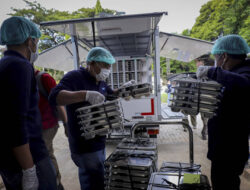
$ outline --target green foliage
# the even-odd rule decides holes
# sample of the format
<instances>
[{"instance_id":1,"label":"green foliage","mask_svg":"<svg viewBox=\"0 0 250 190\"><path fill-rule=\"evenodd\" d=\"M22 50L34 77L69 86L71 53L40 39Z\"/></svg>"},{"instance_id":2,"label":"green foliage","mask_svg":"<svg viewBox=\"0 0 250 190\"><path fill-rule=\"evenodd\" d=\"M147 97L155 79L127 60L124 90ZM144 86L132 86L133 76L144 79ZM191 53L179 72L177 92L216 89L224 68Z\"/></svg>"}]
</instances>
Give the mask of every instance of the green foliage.
<instances>
[{"instance_id":1,"label":"green foliage","mask_svg":"<svg viewBox=\"0 0 250 190\"><path fill-rule=\"evenodd\" d=\"M170 60L170 72L172 73L176 73L191 72L195 72L196 70L196 65L194 61L187 63L175 60Z\"/></svg>"},{"instance_id":2,"label":"green foliage","mask_svg":"<svg viewBox=\"0 0 250 190\"><path fill-rule=\"evenodd\" d=\"M168 95L169 94L163 93L161 95L161 102L163 103L167 103Z\"/></svg>"},{"instance_id":3,"label":"green foliage","mask_svg":"<svg viewBox=\"0 0 250 190\"><path fill-rule=\"evenodd\" d=\"M39 25L41 22L48 21L60 20L73 19L84 18L89 17L93 17L101 12L111 13L115 12L113 10L105 9L102 8L99 0L97 0L96 7L92 8L81 8L71 13L67 11L61 11L54 9L48 9L44 8L41 4L35 1L32 2L27 0L23 0L26 4L26 8L20 9L12 8L12 12L8 15L15 16L22 16L27 18L31 20L35 23ZM40 39L39 48L39 52L54 46L70 38L70 36L66 34L59 33L51 30L47 28L42 28L40 27L41 32L42 30L42 35ZM60 80L63 75L63 71L56 71L52 69L45 69L45 71L51 74L57 81ZM40 70L42 69L41 67Z\"/></svg>"},{"instance_id":4,"label":"green foliage","mask_svg":"<svg viewBox=\"0 0 250 190\"><path fill-rule=\"evenodd\" d=\"M182 35L185 36L190 36L191 34L191 30L189 29L185 29L184 31L183 29Z\"/></svg>"},{"instance_id":5,"label":"green foliage","mask_svg":"<svg viewBox=\"0 0 250 190\"><path fill-rule=\"evenodd\" d=\"M200 10L200 14L197 18L195 23L191 30L187 29L183 30L182 35L205 40L212 41L216 40L220 35L238 34L245 38L250 46L250 7L249 0L211 0L202 6ZM190 63L186 63L174 60L171 60L170 63L171 73L190 72L196 72L196 65L194 61ZM164 64L161 65L164 66Z\"/></svg>"},{"instance_id":6,"label":"green foliage","mask_svg":"<svg viewBox=\"0 0 250 190\"><path fill-rule=\"evenodd\" d=\"M187 63L175 60L170 60L170 73L175 73L192 72L196 72L196 65L195 61L189 62ZM160 59L161 75L161 77L164 79L166 79L167 75L167 69L166 62L166 58L162 57Z\"/></svg>"},{"instance_id":7,"label":"green foliage","mask_svg":"<svg viewBox=\"0 0 250 190\"><path fill-rule=\"evenodd\" d=\"M97 0L95 8L95 15L97 15L101 13L102 11L103 13L103 9L101 5L100 0Z\"/></svg>"},{"instance_id":8,"label":"green foliage","mask_svg":"<svg viewBox=\"0 0 250 190\"><path fill-rule=\"evenodd\" d=\"M249 0L211 0L202 6L200 10L200 14L191 30L190 36L196 38L211 41L215 40L221 35L236 34L240 35L247 40L248 44L250 44L250 7ZM183 32L186 33L185 29Z\"/></svg>"}]
</instances>

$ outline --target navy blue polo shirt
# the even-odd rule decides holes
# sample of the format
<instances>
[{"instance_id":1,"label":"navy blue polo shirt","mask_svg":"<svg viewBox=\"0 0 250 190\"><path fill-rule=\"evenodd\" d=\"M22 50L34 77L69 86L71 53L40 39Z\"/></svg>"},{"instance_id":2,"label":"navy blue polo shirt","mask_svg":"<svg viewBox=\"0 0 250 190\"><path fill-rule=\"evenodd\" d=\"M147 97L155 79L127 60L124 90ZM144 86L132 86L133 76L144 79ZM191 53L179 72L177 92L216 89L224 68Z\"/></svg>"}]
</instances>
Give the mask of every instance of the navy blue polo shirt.
<instances>
[{"instance_id":1,"label":"navy blue polo shirt","mask_svg":"<svg viewBox=\"0 0 250 190\"><path fill-rule=\"evenodd\" d=\"M249 152L248 137L250 133L250 121L249 117L250 99L250 60L246 60L229 71L221 69L220 67L212 68L208 72L208 77L220 83L225 87L221 101L218 106L218 110L216 111L216 115L208 121L208 158L213 161L216 160L223 160L232 163L244 164L248 160Z\"/></svg>"},{"instance_id":2,"label":"navy blue polo shirt","mask_svg":"<svg viewBox=\"0 0 250 190\"><path fill-rule=\"evenodd\" d=\"M86 90L95 91L99 92L105 96L114 92L109 88L105 82L101 81L97 83L95 78L84 68L80 68L80 69L72 71L68 73L64 76L60 82L50 93L49 100L52 105L56 105L56 98L58 94L61 90L74 91ZM71 104L66 106L67 114L68 118L69 136L69 142L70 148L72 153L81 154L81 153L94 152L105 148L105 136L97 136L94 138L89 140L85 140L81 135L82 132L80 130L81 127L78 122L76 115L76 109L86 106L90 105L88 102L84 101L83 102Z\"/></svg>"},{"instance_id":3,"label":"navy blue polo shirt","mask_svg":"<svg viewBox=\"0 0 250 190\"><path fill-rule=\"evenodd\" d=\"M12 148L29 143L32 156L35 163L41 160L47 156L47 150L42 139L42 130L41 119L38 104L38 92L37 90L33 67L27 59L17 52L8 50L4 53L4 57L0 61L0 84L1 88L0 99L1 104L0 115L0 148L1 152L0 161L0 169L7 168L11 168L20 169L19 165L16 160L13 154Z\"/></svg>"}]
</instances>

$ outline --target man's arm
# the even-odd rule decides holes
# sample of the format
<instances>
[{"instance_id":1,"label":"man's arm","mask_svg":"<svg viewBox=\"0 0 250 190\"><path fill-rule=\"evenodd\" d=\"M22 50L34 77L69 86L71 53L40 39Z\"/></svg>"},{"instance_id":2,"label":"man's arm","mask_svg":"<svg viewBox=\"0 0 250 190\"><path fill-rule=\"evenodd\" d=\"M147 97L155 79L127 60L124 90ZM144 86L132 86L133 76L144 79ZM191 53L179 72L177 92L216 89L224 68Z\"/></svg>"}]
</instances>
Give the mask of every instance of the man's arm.
<instances>
[{"instance_id":1,"label":"man's arm","mask_svg":"<svg viewBox=\"0 0 250 190\"><path fill-rule=\"evenodd\" d=\"M58 105L57 109L58 107L59 116L61 116L61 119L65 119L62 121L66 122L66 114L65 109L63 112L63 108L62 106L71 104L83 101L85 100L85 97L86 91L72 91L72 80L77 80L75 79L74 79L73 75L68 74L62 79L58 85L56 85L56 82L52 76L51 76L47 73L46 73L42 75L42 82L47 92L49 92L49 94L54 93L52 89L56 88L55 89L57 95L55 95L56 97L56 105Z\"/></svg>"},{"instance_id":2,"label":"man's arm","mask_svg":"<svg viewBox=\"0 0 250 190\"><path fill-rule=\"evenodd\" d=\"M10 84L9 95L12 101L8 104L11 111L10 115L14 118L9 127L11 127L10 134L5 134L8 135L9 141L12 147L12 151L20 166L23 170L34 167L33 159L30 151L29 142L29 135L30 137L29 131L27 127L28 107L30 102L31 81L33 76L33 70L30 66L25 63L12 63L16 66L10 74L9 77ZM15 131L15 133L11 133L11 131Z\"/></svg>"},{"instance_id":3,"label":"man's arm","mask_svg":"<svg viewBox=\"0 0 250 190\"><path fill-rule=\"evenodd\" d=\"M75 87L75 81L79 80L80 79L76 77L74 71L67 73L56 87L52 89L52 90L49 96L49 101L51 105L61 106L68 105L85 101L87 101L91 104L95 104L103 102L105 99L105 97L97 91L81 90L75 91L80 88ZM82 85L80 89L85 89Z\"/></svg>"},{"instance_id":4,"label":"man's arm","mask_svg":"<svg viewBox=\"0 0 250 190\"><path fill-rule=\"evenodd\" d=\"M68 134L67 121L67 116L66 111L64 106L57 106L58 114L59 114L59 118L62 120L64 128L65 134L68 138Z\"/></svg>"},{"instance_id":5,"label":"man's arm","mask_svg":"<svg viewBox=\"0 0 250 190\"><path fill-rule=\"evenodd\" d=\"M75 91L74 82L75 81L79 79L74 76L76 75L75 72L77 71L72 71L68 73L61 79L61 80L58 85L55 86L51 91L49 97L49 101L51 105L60 106L62 106L80 102L84 101L86 96L86 91Z\"/></svg>"},{"instance_id":6,"label":"man's arm","mask_svg":"<svg viewBox=\"0 0 250 190\"><path fill-rule=\"evenodd\" d=\"M81 102L86 100L86 91L72 91L62 90L57 94L56 101L57 105L67 105L76 103Z\"/></svg>"},{"instance_id":7,"label":"man's arm","mask_svg":"<svg viewBox=\"0 0 250 190\"><path fill-rule=\"evenodd\" d=\"M13 153L18 162L23 170L25 170L33 167L34 165L32 157L30 150L29 144L28 143L14 148L13 149Z\"/></svg>"},{"instance_id":8,"label":"man's arm","mask_svg":"<svg viewBox=\"0 0 250 190\"><path fill-rule=\"evenodd\" d=\"M58 116L60 120L62 120L63 123L67 123L67 116L66 111L64 106L56 106L56 108L58 112Z\"/></svg>"},{"instance_id":9,"label":"man's arm","mask_svg":"<svg viewBox=\"0 0 250 190\"><path fill-rule=\"evenodd\" d=\"M214 67L210 69L209 68L207 76L211 79L216 81L220 83L228 89L231 89L236 87L239 88L246 89L244 88L249 89L250 83L250 73L248 72L240 74L231 72L226 70L224 70L218 67Z\"/></svg>"}]
</instances>

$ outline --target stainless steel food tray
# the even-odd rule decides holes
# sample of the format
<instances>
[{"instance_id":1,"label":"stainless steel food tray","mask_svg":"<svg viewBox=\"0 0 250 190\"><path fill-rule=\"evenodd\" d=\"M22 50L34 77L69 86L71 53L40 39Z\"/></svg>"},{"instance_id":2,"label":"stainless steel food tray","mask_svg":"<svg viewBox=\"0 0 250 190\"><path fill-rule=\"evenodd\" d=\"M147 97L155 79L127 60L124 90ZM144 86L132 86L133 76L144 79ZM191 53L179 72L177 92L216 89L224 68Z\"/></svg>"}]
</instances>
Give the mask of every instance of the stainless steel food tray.
<instances>
[{"instance_id":1,"label":"stainless steel food tray","mask_svg":"<svg viewBox=\"0 0 250 190\"><path fill-rule=\"evenodd\" d=\"M119 100L113 100L115 101L111 101L99 104L83 107L76 110L77 117L78 121L78 123L81 127L80 128L82 134L80 135L86 139L90 139L95 137L95 135L99 135L103 136L107 134L112 130L110 129L119 129L123 128L123 120L122 113L120 107Z\"/></svg>"},{"instance_id":2,"label":"stainless steel food tray","mask_svg":"<svg viewBox=\"0 0 250 190\"><path fill-rule=\"evenodd\" d=\"M185 184L183 183L184 175L180 173L176 173L160 172L156 172L152 174L150 179L148 189L146 190L182 190L186 189L187 185L189 190L190 189L196 190L194 189L201 190L211 190L211 188L207 177L203 175L197 174L200 175L200 183L196 184Z\"/></svg>"},{"instance_id":3,"label":"stainless steel food tray","mask_svg":"<svg viewBox=\"0 0 250 190\"><path fill-rule=\"evenodd\" d=\"M185 76L184 78L174 80L175 84L173 87L174 90L171 95L170 102L170 106L172 111L177 112L181 111L186 114L195 115L197 115L199 112L204 114L207 117L213 117L215 114L221 99L223 89L222 85L214 81L203 80L199 80L189 77Z\"/></svg>"},{"instance_id":4,"label":"stainless steel food tray","mask_svg":"<svg viewBox=\"0 0 250 190\"><path fill-rule=\"evenodd\" d=\"M143 83L141 84L135 84L131 86L127 87L122 87L118 89L118 93L119 95L117 96L122 97L123 97L123 98L131 96L134 97L148 96L149 95L152 93L152 85L148 83Z\"/></svg>"},{"instance_id":5,"label":"stainless steel food tray","mask_svg":"<svg viewBox=\"0 0 250 190\"><path fill-rule=\"evenodd\" d=\"M179 173L183 174L184 173L201 174L201 165L193 164L189 163L167 162L163 162L161 167L159 171L162 172Z\"/></svg>"},{"instance_id":6,"label":"stainless steel food tray","mask_svg":"<svg viewBox=\"0 0 250 190\"><path fill-rule=\"evenodd\" d=\"M147 190L173 190L173 189L177 190L179 185L180 184L181 184L183 180L183 176L176 173L168 173L160 172L156 172L151 175L151 176Z\"/></svg>"},{"instance_id":7,"label":"stainless steel food tray","mask_svg":"<svg viewBox=\"0 0 250 190\"><path fill-rule=\"evenodd\" d=\"M150 150L157 151L157 144L154 140L147 138L125 138L118 144L117 149L122 149L139 150Z\"/></svg>"}]
</instances>

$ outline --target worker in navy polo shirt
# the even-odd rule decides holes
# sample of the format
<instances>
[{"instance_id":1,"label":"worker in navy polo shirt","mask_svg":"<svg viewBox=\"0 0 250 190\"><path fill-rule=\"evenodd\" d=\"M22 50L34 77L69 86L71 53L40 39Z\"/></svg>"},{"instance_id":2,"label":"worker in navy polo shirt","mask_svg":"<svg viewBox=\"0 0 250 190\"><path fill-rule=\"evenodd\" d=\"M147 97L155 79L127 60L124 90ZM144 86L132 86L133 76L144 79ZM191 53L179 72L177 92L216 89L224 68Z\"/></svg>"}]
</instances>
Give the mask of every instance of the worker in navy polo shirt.
<instances>
[{"instance_id":1,"label":"worker in navy polo shirt","mask_svg":"<svg viewBox=\"0 0 250 190\"><path fill-rule=\"evenodd\" d=\"M0 148L1 152L0 161L0 172L7 190L56 190L56 178L54 169L48 155L42 136L41 130L42 124L38 104L38 94L35 76L33 67L31 63L34 62L38 55L38 40L41 36L41 32L34 23L22 17L10 17L3 22L0 29L0 45L7 45L7 51L4 52L4 56L0 61L0 83L1 89L0 98L1 104L0 115L1 119L0 128Z\"/></svg>"},{"instance_id":2,"label":"worker in navy polo shirt","mask_svg":"<svg viewBox=\"0 0 250 190\"><path fill-rule=\"evenodd\" d=\"M225 87L224 88L220 102L214 116L208 120L208 150L207 157L211 162L211 179L213 190L240 190L240 175L242 174L249 155L249 145L250 125L249 112L248 110L250 106L250 61L247 57L247 54L250 53L250 49L245 39L238 35L233 34L231 35L224 36L216 40L211 52L215 57L214 67L208 66L199 66L196 73L198 79L208 78L216 81Z\"/></svg>"},{"instance_id":3,"label":"worker in navy polo shirt","mask_svg":"<svg viewBox=\"0 0 250 190\"><path fill-rule=\"evenodd\" d=\"M115 64L115 60L111 53L105 49L100 47L95 47L90 50L87 57L87 68L82 68L70 72L65 75L60 82L51 92L49 99L52 105L66 105L68 121L69 136L68 136L72 159L79 169L79 177L81 188L81 190L104 190L104 171L105 149L105 136L97 136L93 139L87 140L81 137L80 125L78 124L75 112L76 109L87 105L101 103L105 101L105 96L114 92L110 89L104 81L107 79L110 73L111 64Z\"/></svg>"}]
</instances>

